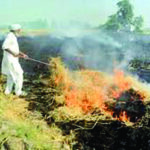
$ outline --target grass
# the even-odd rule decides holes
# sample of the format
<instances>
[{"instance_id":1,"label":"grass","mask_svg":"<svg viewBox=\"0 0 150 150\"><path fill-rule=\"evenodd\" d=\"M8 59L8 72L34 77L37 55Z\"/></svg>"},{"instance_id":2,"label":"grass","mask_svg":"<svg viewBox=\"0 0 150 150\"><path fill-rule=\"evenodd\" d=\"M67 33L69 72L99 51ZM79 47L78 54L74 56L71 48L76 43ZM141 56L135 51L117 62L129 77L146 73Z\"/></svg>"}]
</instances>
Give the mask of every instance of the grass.
<instances>
[{"instance_id":1,"label":"grass","mask_svg":"<svg viewBox=\"0 0 150 150\"><path fill-rule=\"evenodd\" d=\"M0 137L1 149L6 143L10 146L12 150L30 149L45 150L59 150L62 145L62 144L64 137L63 137L60 129L55 126L49 127L42 118L40 114L37 112L30 112L27 110L28 104L25 100L12 95L8 96L3 95L5 94L0 93Z\"/></svg>"}]
</instances>

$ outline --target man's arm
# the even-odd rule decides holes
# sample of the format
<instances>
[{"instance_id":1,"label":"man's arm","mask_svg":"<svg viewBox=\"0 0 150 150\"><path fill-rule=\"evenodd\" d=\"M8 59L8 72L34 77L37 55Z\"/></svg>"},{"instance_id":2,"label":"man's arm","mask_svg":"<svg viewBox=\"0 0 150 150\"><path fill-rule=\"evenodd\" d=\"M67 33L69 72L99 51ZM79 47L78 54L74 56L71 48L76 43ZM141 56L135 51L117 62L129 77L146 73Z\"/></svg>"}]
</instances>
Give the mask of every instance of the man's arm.
<instances>
[{"instance_id":1,"label":"man's arm","mask_svg":"<svg viewBox=\"0 0 150 150\"><path fill-rule=\"evenodd\" d=\"M11 54L15 57L19 57L19 54L17 54L13 53L10 49L3 49L6 51Z\"/></svg>"},{"instance_id":2,"label":"man's arm","mask_svg":"<svg viewBox=\"0 0 150 150\"><path fill-rule=\"evenodd\" d=\"M22 52L18 52L20 53L18 54L13 53L10 49L3 49L6 51L11 54L15 57L18 57L27 59L29 57L27 55Z\"/></svg>"}]
</instances>

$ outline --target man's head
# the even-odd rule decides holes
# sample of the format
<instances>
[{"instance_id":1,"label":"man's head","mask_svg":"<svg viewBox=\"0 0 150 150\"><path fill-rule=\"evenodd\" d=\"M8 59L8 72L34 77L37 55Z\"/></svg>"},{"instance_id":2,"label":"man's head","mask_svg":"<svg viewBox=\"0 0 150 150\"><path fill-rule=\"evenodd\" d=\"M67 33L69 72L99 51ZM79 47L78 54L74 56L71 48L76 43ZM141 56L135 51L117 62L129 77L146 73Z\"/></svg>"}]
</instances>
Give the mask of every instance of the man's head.
<instances>
[{"instance_id":1,"label":"man's head","mask_svg":"<svg viewBox=\"0 0 150 150\"><path fill-rule=\"evenodd\" d=\"M11 31L12 31L18 34L20 33L21 29L21 25L19 24L12 24L12 26L11 24L9 28L10 30Z\"/></svg>"}]
</instances>

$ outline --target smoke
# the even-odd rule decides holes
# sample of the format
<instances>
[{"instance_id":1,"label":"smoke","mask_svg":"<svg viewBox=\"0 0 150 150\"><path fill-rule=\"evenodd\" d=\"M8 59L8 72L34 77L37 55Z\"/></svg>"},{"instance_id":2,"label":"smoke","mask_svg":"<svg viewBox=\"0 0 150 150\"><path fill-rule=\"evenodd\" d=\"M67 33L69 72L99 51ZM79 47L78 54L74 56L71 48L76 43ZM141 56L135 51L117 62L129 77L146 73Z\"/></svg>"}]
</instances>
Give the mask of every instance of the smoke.
<instances>
[{"instance_id":1,"label":"smoke","mask_svg":"<svg viewBox=\"0 0 150 150\"><path fill-rule=\"evenodd\" d=\"M93 69L98 71L102 71L111 73L115 69L121 69L127 72L128 68L129 62L135 58L145 58L150 56L149 49L150 51L150 37L147 35L139 35L131 33L123 32L112 32L104 31L97 29L74 29L70 30L67 30L67 32L53 32L48 35L42 35L24 36L19 39L20 50L26 53L31 57L48 63L48 59L51 57L55 57L60 56L63 60L66 65L71 69L82 69L84 68L89 69ZM28 70L32 71L34 67L39 64L31 62L24 62L23 66Z\"/></svg>"},{"instance_id":2,"label":"smoke","mask_svg":"<svg viewBox=\"0 0 150 150\"><path fill-rule=\"evenodd\" d=\"M83 67L84 68L93 69L101 71L110 72L117 68L126 71L129 63L133 58L138 57L145 57L143 53L142 43L140 43L141 39L141 37L132 33L125 33L121 32L121 33L106 32L98 30L94 30L85 33L79 34L75 37L71 37L71 36L65 40L61 48L62 56L63 57L66 64L71 68Z\"/></svg>"}]
</instances>

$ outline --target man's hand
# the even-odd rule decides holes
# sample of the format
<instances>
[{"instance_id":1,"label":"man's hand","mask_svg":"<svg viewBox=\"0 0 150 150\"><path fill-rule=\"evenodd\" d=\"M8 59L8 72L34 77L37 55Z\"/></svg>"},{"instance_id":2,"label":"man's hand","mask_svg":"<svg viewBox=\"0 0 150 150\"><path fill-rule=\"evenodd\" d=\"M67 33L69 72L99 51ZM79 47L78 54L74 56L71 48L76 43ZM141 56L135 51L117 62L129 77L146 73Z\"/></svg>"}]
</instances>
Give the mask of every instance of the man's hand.
<instances>
[{"instance_id":1,"label":"man's hand","mask_svg":"<svg viewBox=\"0 0 150 150\"><path fill-rule=\"evenodd\" d=\"M28 56L28 55L25 54L23 58L26 59L30 58Z\"/></svg>"},{"instance_id":2,"label":"man's hand","mask_svg":"<svg viewBox=\"0 0 150 150\"><path fill-rule=\"evenodd\" d=\"M28 55L25 54L21 52L19 54L20 59L21 58L28 59L29 58Z\"/></svg>"}]
</instances>

